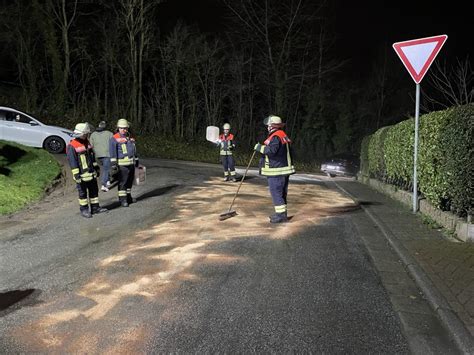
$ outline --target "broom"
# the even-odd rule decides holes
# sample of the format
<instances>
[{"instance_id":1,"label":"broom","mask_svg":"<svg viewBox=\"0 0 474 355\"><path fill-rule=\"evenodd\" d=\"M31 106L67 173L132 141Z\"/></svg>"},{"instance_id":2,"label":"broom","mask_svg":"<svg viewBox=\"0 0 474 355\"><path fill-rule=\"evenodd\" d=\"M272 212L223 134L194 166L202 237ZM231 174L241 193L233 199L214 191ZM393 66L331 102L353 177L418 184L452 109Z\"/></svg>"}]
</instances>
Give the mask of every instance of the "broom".
<instances>
[{"instance_id":1,"label":"broom","mask_svg":"<svg viewBox=\"0 0 474 355\"><path fill-rule=\"evenodd\" d=\"M234 210L232 210L232 207L241 187L249 169L251 163L255 155L256 151L253 151L253 152L243 176L240 182L237 190L235 194L228 210L228 211L223 213L219 215L219 219L220 221L233 217L237 215L237 212Z\"/></svg>"}]
</instances>

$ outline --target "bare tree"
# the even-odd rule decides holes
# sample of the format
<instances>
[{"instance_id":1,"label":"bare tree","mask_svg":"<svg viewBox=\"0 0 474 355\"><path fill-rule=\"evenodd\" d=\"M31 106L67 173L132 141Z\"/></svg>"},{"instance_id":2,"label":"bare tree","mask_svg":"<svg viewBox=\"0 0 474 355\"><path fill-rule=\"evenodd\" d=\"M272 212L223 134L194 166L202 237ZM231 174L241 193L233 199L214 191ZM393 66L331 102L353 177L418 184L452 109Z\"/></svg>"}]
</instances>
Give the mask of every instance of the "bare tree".
<instances>
[{"instance_id":1,"label":"bare tree","mask_svg":"<svg viewBox=\"0 0 474 355\"><path fill-rule=\"evenodd\" d=\"M468 104L474 102L474 75L468 56L463 60L457 59L456 64L449 68L446 61L441 63L436 61L433 67L428 74L428 84L437 91L434 93L429 93L424 91L424 97L427 102L432 105L444 108ZM430 110L425 107L425 109Z\"/></svg>"},{"instance_id":2,"label":"bare tree","mask_svg":"<svg viewBox=\"0 0 474 355\"><path fill-rule=\"evenodd\" d=\"M126 31L129 48L128 58L130 71L132 77L130 89L129 110L130 117L133 122L140 125L142 120L143 104L143 64L146 54L147 49L151 39L151 20L150 18L152 7L160 2L158 1L152 3L142 0L120 0L121 7L119 14L123 21Z\"/></svg>"}]
</instances>

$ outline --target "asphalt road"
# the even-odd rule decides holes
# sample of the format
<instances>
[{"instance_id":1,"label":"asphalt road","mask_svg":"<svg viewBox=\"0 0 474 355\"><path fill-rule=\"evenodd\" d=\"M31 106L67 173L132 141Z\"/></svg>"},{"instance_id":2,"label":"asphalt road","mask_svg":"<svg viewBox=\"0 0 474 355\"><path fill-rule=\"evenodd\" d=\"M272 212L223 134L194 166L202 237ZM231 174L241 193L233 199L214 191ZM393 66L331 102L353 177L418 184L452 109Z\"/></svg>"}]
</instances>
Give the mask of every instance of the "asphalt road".
<instances>
[{"instance_id":1,"label":"asphalt road","mask_svg":"<svg viewBox=\"0 0 474 355\"><path fill-rule=\"evenodd\" d=\"M221 168L217 165L147 159L147 184L132 189L137 201L128 208L119 207L115 189L100 195L101 205L111 210L87 220L80 216L72 180L57 189L43 201L0 222L0 353L32 352L81 353L231 352L410 353L409 342L361 238L365 221L360 208L347 197L326 183L326 178L306 175L292 176L289 193L289 214L294 217L285 225L270 225L268 217L273 211L265 180L252 172L242 186L234 207L239 215L224 221L218 221L219 214L227 210L237 187L237 183L223 182Z\"/></svg>"}]
</instances>

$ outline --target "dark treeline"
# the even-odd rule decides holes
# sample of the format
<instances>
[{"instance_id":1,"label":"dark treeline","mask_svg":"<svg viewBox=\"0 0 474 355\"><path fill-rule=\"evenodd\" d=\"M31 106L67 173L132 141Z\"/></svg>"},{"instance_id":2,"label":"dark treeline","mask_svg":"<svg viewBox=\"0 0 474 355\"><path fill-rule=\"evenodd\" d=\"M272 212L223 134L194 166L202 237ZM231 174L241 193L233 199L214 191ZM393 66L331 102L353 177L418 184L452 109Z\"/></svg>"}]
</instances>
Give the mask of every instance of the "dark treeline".
<instances>
[{"instance_id":1,"label":"dark treeline","mask_svg":"<svg viewBox=\"0 0 474 355\"><path fill-rule=\"evenodd\" d=\"M219 9L219 24L211 31L205 31L197 24L189 21L165 19L163 13L170 2L137 0L96 1L74 0L2 0L2 60L14 65L12 79L21 89L12 96L2 95L2 101L49 119L50 123L66 123L71 126L78 121L98 122L103 119L113 121L123 117L131 121L136 133L154 133L187 140L202 139L206 126L230 122L240 141L247 144L255 142L262 130L262 119L270 113L281 116L288 123L287 132L294 138L296 151L301 158L316 160L333 153L358 151L362 137L382 126L400 121L413 111L413 104L404 85L410 82L394 77L392 68L398 60L388 44L370 61L374 63L372 71L365 73L346 72L348 61L339 57L333 26L335 10L327 1L307 0L274 1L266 0L227 0L202 2L203 6L212 3Z\"/></svg>"}]
</instances>

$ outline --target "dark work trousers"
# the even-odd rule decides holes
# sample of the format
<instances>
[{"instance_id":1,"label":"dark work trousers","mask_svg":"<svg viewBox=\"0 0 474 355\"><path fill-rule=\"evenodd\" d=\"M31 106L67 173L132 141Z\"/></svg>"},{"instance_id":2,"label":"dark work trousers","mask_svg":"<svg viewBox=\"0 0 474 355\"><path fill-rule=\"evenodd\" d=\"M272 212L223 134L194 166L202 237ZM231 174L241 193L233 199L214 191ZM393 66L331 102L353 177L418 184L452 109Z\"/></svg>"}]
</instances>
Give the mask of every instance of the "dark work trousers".
<instances>
[{"instance_id":1,"label":"dark work trousers","mask_svg":"<svg viewBox=\"0 0 474 355\"><path fill-rule=\"evenodd\" d=\"M228 171L233 172L235 171L235 163L234 159L232 155L222 155L221 157L221 161L223 165L226 176Z\"/></svg>"},{"instance_id":2,"label":"dark work trousers","mask_svg":"<svg viewBox=\"0 0 474 355\"><path fill-rule=\"evenodd\" d=\"M135 172L135 165L129 165L127 166L119 166L119 178L118 189L119 201L125 200L129 203L132 203L131 190L133 183Z\"/></svg>"},{"instance_id":3,"label":"dark work trousers","mask_svg":"<svg viewBox=\"0 0 474 355\"><path fill-rule=\"evenodd\" d=\"M289 180L289 176L273 176L271 177L267 177L268 183L269 188L273 203L274 206L281 206L287 204L287 196Z\"/></svg>"},{"instance_id":4,"label":"dark work trousers","mask_svg":"<svg viewBox=\"0 0 474 355\"><path fill-rule=\"evenodd\" d=\"M91 210L99 207L98 190L97 180L95 178L90 181L78 183L76 186L79 194L79 198L80 210L88 210L90 202Z\"/></svg>"}]
</instances>

